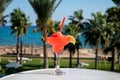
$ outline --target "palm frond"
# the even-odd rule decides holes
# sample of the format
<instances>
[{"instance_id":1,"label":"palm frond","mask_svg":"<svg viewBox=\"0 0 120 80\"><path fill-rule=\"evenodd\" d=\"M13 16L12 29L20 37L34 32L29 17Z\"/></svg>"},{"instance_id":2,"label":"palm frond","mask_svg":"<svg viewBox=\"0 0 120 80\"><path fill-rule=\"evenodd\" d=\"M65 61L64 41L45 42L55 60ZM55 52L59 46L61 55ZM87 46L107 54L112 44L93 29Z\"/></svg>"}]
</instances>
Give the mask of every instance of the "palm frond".
<instances>
[{"instance_id":1,"label":"palm frond","mask_svg":"<svg viewBox=\"0 0 120 80\"><path fill-rule=\"evenodd\" d=\"M4 12L5 10L8 6L13 0L0 0L0 13Z\"/></svg>"},{"instance_id":2,"label":"palm frond","mask_svg":"<svg viewBox=\"0 0 120 80\"><path fill-rule=\"evenodd\" d=\"M35 12L36 12L39 19L42 23L48 22L47 21L51 16L53 11L54 5L56 0L29 0L29 2L32 6Z\"/></svg>"},{"instance_id":3,"label":"palm frond","mask_svg":"<svg viewBox=\"0 0 120 80\"><path fill-rule=\"evenodd\" d=\"M0 0L0 23L3 27L4 26L6 25L4 24L8 22L4 19L9 16L7 15L4 16L3 13L8 6L13 0Z\"/></svg>"},{"instance_id":4,"label":"palm frond","mask_svg":"<svg viewBox=\"0 0 120 80\"><path fill-rule=\"evenodd\" d=\"M120 0L112 0L116 5L120 7Z\"/></svg>"},{"instance_id":5,"label":"palm frond","mask_svg":"<svg viewBox=\"0 0 120 80\"><path fill-rule=\"evenodd\" d=\"M16 9L14 9L14 11L10 14L11 20L10 21L12 24L11 29L13 30L12 34L13 33L17 36L21 35L22 34L27 34L28 29L31 24L29 21L29 17L30 16L26 17L25 13L20 10L20 8Z\"/></svg>"}]
</instances>

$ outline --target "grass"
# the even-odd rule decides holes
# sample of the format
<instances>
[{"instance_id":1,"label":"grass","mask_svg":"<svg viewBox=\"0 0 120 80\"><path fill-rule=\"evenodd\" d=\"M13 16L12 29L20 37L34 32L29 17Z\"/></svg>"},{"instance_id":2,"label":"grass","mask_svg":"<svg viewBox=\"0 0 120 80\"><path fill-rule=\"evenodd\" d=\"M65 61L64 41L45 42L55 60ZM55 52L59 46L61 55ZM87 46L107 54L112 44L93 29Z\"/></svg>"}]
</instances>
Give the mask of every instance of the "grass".
<instances>
[{"instance_id":1,"label":"grass","mask_svg":"<svg viewBox=\"0 0 120 80\"><path fill-rule=\"evenodd\" d=\"M28 70L32 70L39 69L43 68L43 59L39 58L32 58L32 61L29 61L23 64L23 67L16 69L11 69L13 68L9 69L4 66L8 63L9 58L10 59L15 59L15 57L2 57L2 61L0 65L2 66L1 72L0 73L3 74L7 74L5 75L11 74L15 72L19 72ZM111 65L112 64L108 61L105 62L101 61L99 62L98 63L98 69L101 70L105 70L110 71ZM80 62L84 62L89 64L89 66L85 67L82 68L93 69L94 69L94 59L83 58L85 59L80 59ZM67 58L61 58L60 61L61 68L68 68L69 64L69 59ZM54 62L53 58L49 58L49 68L54 68ZM74 59L76 58L72 59L72 67L75 68L76 66L76 59ZM119 71L120 65L119 64L115 64L115 71Z\"/></svg>"}]
</instances>

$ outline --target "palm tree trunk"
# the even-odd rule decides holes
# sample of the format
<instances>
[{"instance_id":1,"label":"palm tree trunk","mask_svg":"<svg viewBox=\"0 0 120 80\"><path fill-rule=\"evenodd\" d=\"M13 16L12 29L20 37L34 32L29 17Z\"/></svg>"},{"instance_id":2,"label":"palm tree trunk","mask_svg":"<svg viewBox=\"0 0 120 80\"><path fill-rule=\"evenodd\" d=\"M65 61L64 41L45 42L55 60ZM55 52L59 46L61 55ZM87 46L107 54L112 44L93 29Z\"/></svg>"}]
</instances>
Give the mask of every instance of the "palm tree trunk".
<instances>
[{"instance_id":1,"label":"palm tree trunk","mask_svg":"<svg viewBox=\"0 0 120 80\"><path fill-rule=\"evenodd\" d=\"M112 51L112 58L111 67L111 71L114 71L114 65L115 55L114 51L115 52L114 48Z\"/></svg>"},{"instance_id":2,"label":"palm tree trunk","mask_svg":"<svg viewBox=\"0 0 120 80\"><path fill-rule=\"evenodd\" d=\"M95 69L98 69L98 43L96 46L95 58Z\"/></svg>"},{"instance_id":3,"label":"palm tree trunk","mask_svg":"<svg viewBox=\"0 0 120 80\"><path fill-rule=\"evenodd\" d=\"M17 54L16 58L16 62L19 62L19 35L17 38L16 50L16 54Z\"/></svg>"},{"instance_id":4,"label":"palm tree trunk","mask_svg":"<svg viewBox=\"0 0 120 80\"><path fill-rule=\"evenodd\" d=\"M45 41L43 41L43 45L44 51L43 49L44 53L44 68L48 68L48 58L46 46L47 42L46 44L46 33L45 26L43 32Z\"/></svg>"},{"instance_id":5,"label":"palm tree trunk","mask_svg":"<svg viewBox=\"0 0 120 80\"><path fill-rule=\"evenodd\" d=\"M44 49L44 68L48 68L48 58L46 50L46 42L43 43Z\"/></svg>"},{"instance_id":6,"label":"palm tree trunk","mask_svg":"<svg viewBox=\"0 0 120 80\"><path fill-rule=\"evenodd\" d=\"M22 33L20 36L20 64L22 64L22 44L23 46L22 41Z\"/></svg>"},{"instance_id":7,"label":"palm tree trunk","mask_svg":"<svg viewBox=\"0 0 120 80\"><path fill-rule=\"evenodd\" d=\"M69 68L72 68L72 52L70 52L70 56L69 63Z\"/></svg>"}]
</instances>

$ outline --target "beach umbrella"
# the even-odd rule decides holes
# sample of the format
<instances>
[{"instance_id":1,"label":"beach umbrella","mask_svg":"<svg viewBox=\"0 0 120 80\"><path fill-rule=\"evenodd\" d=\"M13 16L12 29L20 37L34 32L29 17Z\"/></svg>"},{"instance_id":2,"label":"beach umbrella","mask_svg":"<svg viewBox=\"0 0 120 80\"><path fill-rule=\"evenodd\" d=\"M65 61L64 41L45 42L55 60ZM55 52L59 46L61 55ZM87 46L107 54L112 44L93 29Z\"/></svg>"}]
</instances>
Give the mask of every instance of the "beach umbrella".
<instances>
[{"instance_id":1,"label":"beach umbrella","mask_svg":"<svg viewBox=\"0 0 120 80\"><path fill-rule=\"evenodd\" d=\"M5 65L7 66L5 67L10 68L17 68L22 67L22 65L18 63L14 62L12 62Z\"/></svg>"}]
</instances>

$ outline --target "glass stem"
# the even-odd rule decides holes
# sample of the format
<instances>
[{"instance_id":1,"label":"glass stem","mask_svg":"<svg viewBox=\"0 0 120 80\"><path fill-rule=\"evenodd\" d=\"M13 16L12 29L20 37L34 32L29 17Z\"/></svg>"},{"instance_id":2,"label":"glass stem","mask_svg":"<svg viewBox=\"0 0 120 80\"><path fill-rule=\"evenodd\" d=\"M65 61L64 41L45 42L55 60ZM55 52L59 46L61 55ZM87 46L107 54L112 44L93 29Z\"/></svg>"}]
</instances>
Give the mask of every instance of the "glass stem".
<instances>
[{"instance_id":1,"label":"glass stem","mask_svg":"<svg viewBox=\"0 0 120 80\"><path fill-rule=\"evenodd\" d=\"M60 56L56 54L56 64L57 62L56 68L59 69L60 67Z\"/></svg>"}]
</instances>

